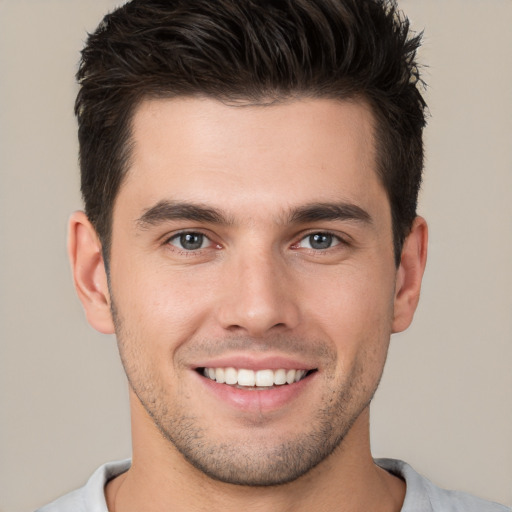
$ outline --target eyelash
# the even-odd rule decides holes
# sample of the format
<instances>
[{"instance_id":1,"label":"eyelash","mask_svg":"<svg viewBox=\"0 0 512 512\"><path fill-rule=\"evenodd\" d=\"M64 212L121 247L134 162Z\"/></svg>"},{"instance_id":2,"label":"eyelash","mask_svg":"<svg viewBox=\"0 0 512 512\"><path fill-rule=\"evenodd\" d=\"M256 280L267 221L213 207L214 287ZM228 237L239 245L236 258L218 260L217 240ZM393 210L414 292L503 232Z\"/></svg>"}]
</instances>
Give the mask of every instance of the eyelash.
<instances>
[{"instance_id":1,"label":"eyelash","mask_svg":"<svg viewBox=\"0 0 512 512\"><path fill-rule=\"evenodd\" d=\"M328 231L312 231L303 235L298 241L291 245L291 248L296 250L303 249L318 254L324 253L340 245L348 246L349 244L346 239L335 233ZM210 246L215 244L220 249L222 245L214 243L208 235L200 231L194 231L190 230L177 233L166 239L165 245L172 246L174 250L186 255L198 255L210 247L201 247L205 241L208 241ZM204 238L201 241L201 246L195 249L185 249L182 242L182 248L172 243L174 241L186 236L199 236ZM315 236L330 237L331 246L323 248L317 248L311 247L311 242L309 243L310 247L300 247L301 243Z\"/></svg>"},{"instance_id":2,"label":"eyelash","mask_svg":"<svg viewBox=\"0 0 512 512\"><path fill-rule=\"evenodd\" d=\"M332 249L334 249L338 246L348 246L349 244L347 240L343 237L336 233L326 230L320 231L312 231L301 236L298 242L294 243L291 247L294 249L303 249L312 252L316 254L320 254L325 253ZM335 242L334 245L330 245L330 246L323 249L317 249L310 247L301 248L300 244L306 240L307 240L316 235L326 236L332 238L332 242Z\"/></svg>"},{"instance_id":3,"label":"eyelash","mask_svg":"<svg viewBox=\"0 0 512 512\"><path fill-rule=\"evenodd\" d=\"M194 231L190 230L188 231L184 231L177 233L166 239L165 244L169 246L170 244L173 248L173 249L183 254L189 255L202 253L204 250L210 247L199 247L196 249L186 249L173 244L172 241L179 240L183 237L193 235L203 237L203 239L200 244L203 245L205 241L209 241L209 245L216 245L209 236L204 233L200 231ZM219 248L221 245L216 244Z\"/></svg>"}]
</instances>

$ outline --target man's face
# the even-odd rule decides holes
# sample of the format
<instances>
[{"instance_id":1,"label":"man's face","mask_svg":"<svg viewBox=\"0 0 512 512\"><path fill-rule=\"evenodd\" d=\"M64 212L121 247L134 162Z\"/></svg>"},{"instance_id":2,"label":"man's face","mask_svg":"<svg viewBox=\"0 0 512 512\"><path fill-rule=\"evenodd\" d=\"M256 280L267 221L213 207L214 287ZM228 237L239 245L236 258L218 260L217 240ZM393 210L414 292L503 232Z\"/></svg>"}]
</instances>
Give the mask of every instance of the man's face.
<instances>
[{"instance_id":1,"label":"man's face","mask_svg":"<svg viewBox=\"0 0 512 512\"><path fill-rule=\"evenodd\" d=\"M371 113L362 103L327 100L297 101L269 106L228 106L210 99L147 100L137 109L133 124L134 149L130 169L115 202L111 259L111 295L120 351L133 393L135 424L150 421L187 460L213 478L238 484L261 485L284 483L305 473L333 452L353 425L356 430L379 382L393 325L396 272L394 264L390 205L376 173Z\"/></svg>"}]
</instances>

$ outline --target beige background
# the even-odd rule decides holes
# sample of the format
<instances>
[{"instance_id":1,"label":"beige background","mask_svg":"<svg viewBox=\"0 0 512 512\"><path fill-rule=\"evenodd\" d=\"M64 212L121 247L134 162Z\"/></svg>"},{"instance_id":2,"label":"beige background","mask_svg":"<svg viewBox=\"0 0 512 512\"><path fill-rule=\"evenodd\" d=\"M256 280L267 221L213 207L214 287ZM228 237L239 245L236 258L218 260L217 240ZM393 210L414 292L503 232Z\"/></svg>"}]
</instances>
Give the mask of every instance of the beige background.
<instances>
[{"instance_id":1,"label":"beige background","mask_svg":"<svg viewBox=\"0 0 512 512\"><path fill-rule=\"evenodd\" d=\"M425 74L432 117L426 134L427 162L420 211L429 220L431 231L430 254L421 304L413 328L394 339L382 385L374 403L372 436L375 455L403 458L441 486L462 489L512 506L512 0L401 0L400 5L408 13L416 30L426 29L422 60L429 64ZM116 356L115 339L97 334L86 323L71 284L65 249L66 223L69 213L79 207L76 132L72 109L76 89L73 76L86 32L94 29L101 17L116 2L104 0L0 0L0 415L0 512L26 512L83 483L94 468L108 460L129 456L129 420L124 377Z\"/></svg>"}]
</instances>

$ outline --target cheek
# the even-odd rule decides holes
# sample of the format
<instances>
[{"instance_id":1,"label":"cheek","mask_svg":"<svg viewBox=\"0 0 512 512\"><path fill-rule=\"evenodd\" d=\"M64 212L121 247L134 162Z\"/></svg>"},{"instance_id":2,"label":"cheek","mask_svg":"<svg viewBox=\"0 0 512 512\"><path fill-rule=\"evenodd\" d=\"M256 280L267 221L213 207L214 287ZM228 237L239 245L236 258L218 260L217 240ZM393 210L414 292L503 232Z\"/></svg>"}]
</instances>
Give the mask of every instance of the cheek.
<instances>
[{"instance_id":1,"label":"cheek","mask_svg":"<svg viewBox=\"0 0 512 512\"><path fill-rule=\"evenodd\" d=\"M320 323L346 336L350 333L369 332L374 328L378 330L383 327L391 332L391 323L393 312L394 281L392 273L372 272L364 268L356 268L344 267L323 276L317 276L313 279L307 281L301 292L304 302L303 306L309 317L317 318Z\"/></svg>"},{"instance_id":2,"label":"cheek","mask_svg":"<svg viewBox=\"0 0 512 512\"><path fill-rule=\"evenodd\" d=\"M359 269L344 267L325 280L317 281L309 290L304 290L303 296L309 298L304 310L305 316L313 322L312 329L321 330L324 338L330 340L338 354L338 374L348 376L362 367L370 380L378 379L385 361L390 338L393 315L393 272L388 273L363 271Z\"/></svg>"},{"instance_id":3,"label":"cheek","mask_svg":"<svg viewBox=\"0 0 512 512\"><path fill-rule=\"evenodd\" d=\"M131 268L137 271L128 272L129 264L123 269L120 265L112 279L112 289L116 307L125 327L134 337L154 346L160 346L164 350L174 349L189 339L194 334L211 310L215 295L214 291L208 289L206 277L187 272L172 270L164 265L156 266L131 264ZM123 278L116 281L116 276Z\"/></svg>"}]
</instances>

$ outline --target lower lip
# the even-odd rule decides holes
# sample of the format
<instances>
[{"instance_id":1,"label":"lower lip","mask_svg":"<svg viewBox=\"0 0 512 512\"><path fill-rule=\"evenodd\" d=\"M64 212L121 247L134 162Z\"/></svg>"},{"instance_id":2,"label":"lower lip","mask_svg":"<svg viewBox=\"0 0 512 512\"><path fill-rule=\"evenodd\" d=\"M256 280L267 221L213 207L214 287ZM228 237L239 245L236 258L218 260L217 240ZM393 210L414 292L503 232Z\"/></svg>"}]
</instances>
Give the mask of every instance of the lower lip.
<instances>
[{"instance_id":1,"label":"lower lip","mask_svg":"<svg viewBox=\"0 0 512 512\"><path fill-rule=\"evenodd\" d=\"M197 376L209 392L218 399L227 404L240 410L250 412L260 412L264 411L269 412L282 408L296 399L314 380L318 372L314 372L298 382L291 384L276 386L270 389L256 390L258 389L243 389L233 386L224 384L220 384L215 381L197 374Z\"/></svg>"}]
</instances>

